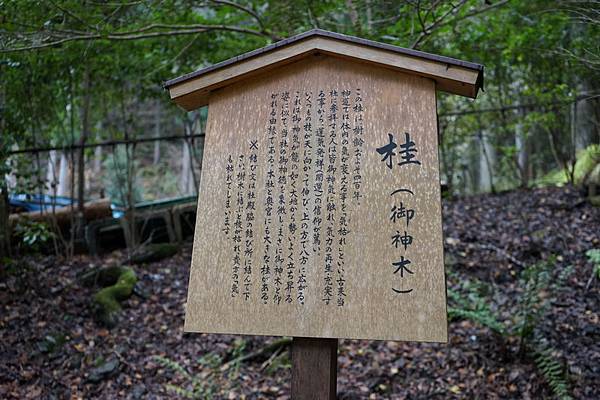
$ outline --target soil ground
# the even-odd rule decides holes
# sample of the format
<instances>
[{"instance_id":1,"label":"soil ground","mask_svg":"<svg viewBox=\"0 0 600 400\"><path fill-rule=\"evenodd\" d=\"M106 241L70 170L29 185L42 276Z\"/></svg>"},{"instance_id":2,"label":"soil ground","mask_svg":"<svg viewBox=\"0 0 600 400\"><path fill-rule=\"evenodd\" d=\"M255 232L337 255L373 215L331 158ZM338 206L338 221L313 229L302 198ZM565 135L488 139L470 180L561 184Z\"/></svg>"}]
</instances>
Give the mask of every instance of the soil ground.
<instances>
[{"instance_id":1,"label":"soil ground","mask_svg":"<svg viewBox=\"0 0 600 400\"><path fill-rule=\"evenodd\" d=\"M242 362L230 362L239 356L254 353L279 338L265 337L187 334L183 332L184 311L191 249L188 243L175 257L134 268L140 281L136 294L124 302L119 324L111 330L96 324L90 302L97 289L82 286L76 277L91 267L120 263L124 256L120 251L97 259L82 255L69 262L56 257L21 257L16 263L0 267L0 398L15 399L116 399L155 399L184 397L183 391L195 388L200 398L289 398L291 372L287 348ZM577 399L599 399L600 391L600 280L590 279L593 267L584 254L587 250L600 247L600 209L591 207L577 190L570 188L548 188L444 201L445 249L449 289L468 294L468 287L485 288L486 304L508 330L515 323L524 289L519 280L524 267L541 262L552 262L551 281L557 283L562 273L565 283L539 295L548 304L535 327L535 337L551 350L552 358L562 365L568 381L570 395ZM514 334L501 335L472 320L456 318L449 323L449 343L439 344L341 340L339 346L338 398L343 399L383 398L402 399L527 399L553 398L550 385L529 354L520 352L520 338ZM179 366L189 373L176 372Z\"/></svg>"}]
</instances>

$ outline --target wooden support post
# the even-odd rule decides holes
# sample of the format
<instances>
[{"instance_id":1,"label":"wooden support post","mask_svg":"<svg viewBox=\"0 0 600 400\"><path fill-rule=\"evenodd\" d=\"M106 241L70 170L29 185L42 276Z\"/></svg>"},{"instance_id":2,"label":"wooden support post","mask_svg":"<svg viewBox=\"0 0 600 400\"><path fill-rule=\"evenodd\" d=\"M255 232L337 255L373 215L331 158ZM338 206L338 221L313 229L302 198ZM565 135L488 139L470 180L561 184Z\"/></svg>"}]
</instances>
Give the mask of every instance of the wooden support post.
<instances>
[{"instance_id":1,"label":"wooden support post","mask_svg":"<svg viewBox=\"0 0 600 400\"><path fill-rule=\"evenodd\" d=\"M292 399L297 400L332 400L336 399L337 378L337 351L338 339L332 339L309 338L301 337L294 337L292 343L292 388L291 386Z\"/></svg>"}]
</instances>

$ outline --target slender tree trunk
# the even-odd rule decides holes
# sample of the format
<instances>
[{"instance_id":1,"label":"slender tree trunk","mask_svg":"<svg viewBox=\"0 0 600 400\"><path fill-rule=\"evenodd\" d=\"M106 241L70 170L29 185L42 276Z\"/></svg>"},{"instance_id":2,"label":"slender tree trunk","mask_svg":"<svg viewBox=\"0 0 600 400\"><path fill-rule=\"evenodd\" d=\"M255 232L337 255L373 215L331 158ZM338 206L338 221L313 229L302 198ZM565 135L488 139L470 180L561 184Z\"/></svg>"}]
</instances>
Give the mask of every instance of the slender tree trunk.
<instances>
[{"instance_id":1,"label":"slender tree trunk","mask_svg":"<svg viewBox=\"0 0 600 400\"><path fill-rule=\"evenodd\" d=\"M8 218L9 214L8 189L6 184L6 180L2 176L2 182L0 182L0 263L2 258L10 256L10 230Z\"/></svg>"},{"instance_id":2,"label":"slender tree trunk","mask_svg":"<svg viewBox=\"0 0 600 400\"><path fill-rule=\"evenodd\" d=\"M493 178L494 153L493 148L489 142L488 136L485 132L481 132L479 136L480 150L481 153L479 158L480 160L479 168L480 172L479 177L479 187L481 191L495 193L495 188Z\"/></svg>"},{"instance_id":3,"label":"slender tree trunk","mask_svg":"<svg viewBox=\"0 0 600 400\"><path fill-rule=\"evenodd\" d=\"M528 187L529 181L529 151L527 137L523 124L521 120L523 117L522 112L519 112L518 115L519 121L517 122L515 134L515 144L517 155L517 164L519 172L520 180L520 186L524 188Z\"/></svg>"},{"instance_id":4,"label":"slender tree trunk","mask_svg":"<svg viewBox=\"0 0 600 400\"><path fill-rule=\"evenodd\" d=\"M11 256L10 234L11 232L8 222L9 212L8 190L11 182L9 181L11 174L7 176L3 173L0 174L0 263L2 258ZM6 119L5 116L5 88L0 84L0 134L5 134ZM8 163L7 156L4 152L6 144L0 146L0 163ZM3 71L2 67L0 65L0 73Z\"/></svg>"},{"instance_id":5,"label":"slender tree trunk","mask_svg":"<svg viewBox=\"0 0 600 400\"><path fill-rule=\"evenodd\" d=\"M180 190L183 195L187 195L189 192L190 170L191 168L191 159L189 154L188 145L184 139L182 142L182 153L180 186Z\"/></svg>"},{"instance_id":6,"label":"slender tree trunk","mask_svg":"<svg viewBox=\"0 0 600 400\"><path fill-rule=\"evenodd\" d=\"M94 150L94 162L93 169L95 178L98 179L100 175L102 166L102 162L103 150L102 146L97 146ZM102 121L99 121L96 126L96 141L101 143L102 138L102 134L103 126Z\"/></svg>"},{"instance_id":7,"label":"slender tree trunk","mask_svg":"<svg viewBox=\"0 0 600 400\"><path fill-rule=\"evenodd\" d=\"M50 195L55 195L56 191L57 181L57 175L56 171L57 161L57 152L58 151L54 150L49 151L48 164L46 174L46 193Z\"/></svg>"},{"instance_id":8,"label":"slender tree trunk","mask_svg":"<svg viewBox=\"0 0 600 400\"><path fill-rule=\"evenodd\" d=\"M583 149L593 143L598 142L600 125L597 113L598 104L597 99L586 99L575 102L574 124L573 129L575 130L572 135L574 135L576 152ZM593 93L593 86L589 80L585 79L577 84L577 92L580 94Z\"/></svg>"},{"instance_id":9,"label":"slender tree trunk","mask_svg":"<svg viewBox=\"0 0 600 400\"><path fill-rule=\"evenodd\" d=\"M193 167L191 149L190 144L185 138L182 142L182 157L180 179L180 190L183 195L187 195L194 192L194 178L192 169ZM185 135L188 136L193 134L194 124L194 119L185 121Z\"/></svg>"},{"instance_id":10,"label":"slender tree trunk","mask_svg":"<svg viewBox=\"0 0 600 400\"><path fill-rule=\"evenodd\" d=\"M70 190L69 179L69 163L67 155L65 152L61 152L60 159L58 176L57 189L57 196L67 196Z\"/></svg>"},{"instance_id":11,"label":"slender tree trunk","mask_svg":"<svg viewBox=\"0 0 600 400\"><path fill-rule=\"evenodd\" d=\"M155 114L155 137L158 138L161 136L161 128L160 124L161 120L160 109L159 103L157 103L155 107L156 107ZM156 140L154 144L153 165L157 165L160 160L160 141Z\"/></svg>"},{"instance_id":12,"label":"slender tree trunk","mask_svg":"<svg viewBox=\"0 0 600 400\"><path fill-rule=\"evenodd\" d=\"M83 229L83 215L85 199L85 149L83 148L90 134L90 120L89 116L91 96L92 96L91 89L91 79L90 72L86 71L84 79L84 95L81 113L82 117L82 129L79 143L81 147L79 151L78 164L78 191L77 195L78 205L78 228Z\"/></svg>"}]
</instances>

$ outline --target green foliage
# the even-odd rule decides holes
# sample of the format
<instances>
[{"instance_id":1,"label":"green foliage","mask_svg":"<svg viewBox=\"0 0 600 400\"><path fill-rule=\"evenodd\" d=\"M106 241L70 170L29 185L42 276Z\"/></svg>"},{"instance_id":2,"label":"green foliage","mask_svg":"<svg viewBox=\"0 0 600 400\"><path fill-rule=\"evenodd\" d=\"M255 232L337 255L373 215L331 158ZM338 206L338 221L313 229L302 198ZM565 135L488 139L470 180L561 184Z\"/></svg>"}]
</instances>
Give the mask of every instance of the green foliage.
<instances>
[{"instance_id":1,"label":"green foliage","mask_svg":"<svg viewBox=\"0 0 600 400\"><path fill-rule=\"evenodd\" d=\"M15 226L14 230L17 237L20 238L22 244L25 249L36 252L40 251L55 235L46 223L34 221L26 218L19 218Z\"/></svg>"},{"instance_id":2,"label":"green foliage","mask_svg":"<svg viewBox=\"0 0 600 400\"><path fill-rule=\"evenodd\" d=\"M282 351L282 352L276 355L268 365L265 369L266 373L271 375L276 373L279 369L287 370L292 368L290 356L290 352L286 351Z\"/></svg>"},{"instance_id":3,"label":"green foliage","mask_svg":"<svg viewBox=\"0 0 600 400\"><path fill-rule=\"evenodd\" d=\"M178 178L175 172L166 163L159 163L161 164L144 166L139 168L139 175L141 183L143 183L143 192L145 200L157 200L169 197L174 197L179 194L178 183Z\"/></svg>"},{"instance_id":4,"label":"green foliage","mask_svg":"<svg viewBox=\"0 0 600 400\"><path fill-rule=\"evenodd\" d=\"M600 163L600 145L593 144L578 152L573 172L574 184L584 184L591 178L596 168ZM568 170L563 169L554 169L538 179L535 183L538 186L544 186L553 185L560 186L568 183L570 179Z\"/></svg>"},{"instance_id":5,"label":"green foliage","mask_svg":"<svg viewBox=\"0 0 600 400\"><path fill-rule=\"evenodd\" d=\"M102 122L103 129L94 132L97 140L121 139L147 135L134 114L140 103L151 100L171 110L173 119L181 118L183 112L167 105L169 101L159 84L166 80L316 27L482 63L486 68L486 89L475 103L455 96L440 96L439 107L444 174L455 191L477 192L480 179L481 145L478 137L485 135L496 158L492 173L496 190L513 187L519 182L515 162L515 131L521 127L529 143L532 169L538 177L574 158L570 124L570 102L585 92L597 92L600 75L600 55L597 46L600 29L593 7L574 9L560 0L495 2L468 0L459 2L335 0L320 2L305 0L246 0L233 2L180 0L174 1L83 2L74 0L43 2L36 0L2 1L0 47L4 55L0 65L0 108L9 111L2 113L0 129L7 133L0 142L0 175L9 168L5 162L11 148L76 143L81 139L83 107L88 94L92 93L90 108L90 127ZM151 187L150 198L175 188L164 181L165 188ZM113 187L111 196L122 200L121 191ZM503 109L499 112L469 113L482 109ZM517 104L536 104L540 106L516 109ZM444 115L455 110L468 112L460 115ZM554 138L554 152L549 145L549 136ZM12 167L27 169L27 163ZM85 85L87 75L91 78L91 85Z\"/></svg>"},{"instance_id":6,"label":"green foliage","mask_svg":"<svg viewBox=\"0 0 600 400\"><path fill-rule=\"evenodd\" d=\"M218 394L219 388L218 376L220 372L219 368L222 362L221 358L215 354L209 353L198 360L198 364L202 367L203 373L196 375L189 372L182 365L175 361L165 357L155 355L154 360L164 367L171 370L184 380L184 385L167 384L166 389L184 398L191 399L212 399Z\"/></svg>"},{"instance_id":7,"label":"green foliage","mask_svg":"<svg viewBox=\"0 0 600 400\"><path fill-rule=\"evenodd\" d=\"M557 361L557 358L552 348L542 345L538 345L533 354L537 368L542 372L555 397L560 400L568 400L572 399L569 393L569 385L565 375L563 365Z\"/></svg>"},{"instance_id":8,"label":"green foliage","mask_svg":"<svg viewBox=\"0 0 600 400\"><path fill-rule=\"evenodd\" d=\"M496 315L490 308L490 302L481 293L488 288L481 282L465 280L461 285L461 292L456 291L450 288L448 290L448 296L453 306L448 306L448 316L450 320L467 319L475 322L483 326L487 327L500 334L505 334L505 327L498 319ZM465 293L465 297L460 293Z\"/></svg>"},{"instance_id":9,"label":"green foliage","mask_svg":"<svg viewBox=\"0 0 600 400\"><path fill-rule=\"evenodd\" d=\"M596 279L600 279L600 249L591 249L585 252L588 259L593 265L593 274L598 278Z\"/></svg>"},{"instance_id":10,"label":"green foliage","mask_svg":"<svg viewBox=\"0 0 600 400\"><path fill-rule=\"evenodd\" d=\"M219 395L220 391L226 390L230 390L236 387L240 368L246 346L246 341L242 339L236 339L229 354L230 362L223 364L223 359L219 355L212 353L208 353L199 359L197 362L201 372L197 374L190 373L186 368L177 362L168 358L160 356L155 356L154 359L161 365L171 370L179 377L176 378L184 380L182 385L170 384L165 385L168 390L182 397L190 399L211 399Z\"/></svg>"},{"instance_id":11,"label":"green foliage","mask_svg":"<svg viewBox=\"0 0 600 400\"><path fill-rule=\"evenodd\" d=\"M578 153L574 171L575 183L579 184L584 183L589 176L597 165L600 164L600 145L595 144L589 146L583 150Z\"/></svg>"},{"instance_id":12,"label":"green foliage","mask_svg":"<svg viewBox=\"0 0 600 400\"><path fill-rule=\"evenodd\" d=\"M43 353L53 354L60 350L64 345L67 341L66 335L62 333L58 332L58 333L49 334L45 336L42 340L37 343L38 350Z\"/></svg>"},{"instance_id":13,"label":"green foliage","mask_svg":"<svg viewBox=\"0 0 600 400\"><path fill-rule=\"evenodd\" d=\"M524 290L517 300L517 308L516 319L513 332L521 338L523 345L533 336L534 330L539 322L546 313L550 304L550 297L546 292L549 287L552 278L551 273L555 266L553 261L543 261L527 267L520 273L519 286Z\"/></svg>"},{"instance_id":14,"label":"green foliage","mask_svg":"<svg viewBox=\"0 0 600 400\"><path fill-rule=\"evenodd\" d=\"M138 162L134 161L130 151L123 146L118 146L113 153L109 155L103 164L107 172L105 180L105 185L107 193L110 199L120 205L129 205L129 182L131 179L132 197L134 204L141 201L143 197L140 184L135 175L135 172Z\"/></svg>"},{"instance_id":15,"label":"green foliage","mask_svg":"<svg viewBox=\"0 0 600 400\"><path fill-rule=\"evenodd\" d=\"M572 267L567 267L557 272L558 265L554 257L547 260L541 261L524 269L519 276L519 287L523 289L516 302L516 311L514 319L508 324L500 322L500 318L491 308L492 301L485 295L491 292L489 285L479 281L465 280L457 290L448 289L448 295L451 305L448 309L448 315L450 319L467 319L486 327L503 336L515 336L519 338L521 353L530 355L544 376L556 397L562 399L569 399L568 390L568 384L563 372L561 365L553 354L553 349L544 344L547 340L537 330L538 325L546 315L552 300L557 292L562 289L566 280L572 271ZM592 253L594 257L600 257L600 251Z\"/></svg>"},{"instance_id":16,"label":"green foliage","mask_svg":"<svg viewBox=\"0 0 600 400\"><path fill-rule=\"evenodd\" d=\"M239 376L239 372L241 365L243 355L246 348L246 341L242 339L236 339L234 342L232 351L230 356L232 360L230 366L228 376L230 382L236 383Z\"/></svg>"}]
</instances>

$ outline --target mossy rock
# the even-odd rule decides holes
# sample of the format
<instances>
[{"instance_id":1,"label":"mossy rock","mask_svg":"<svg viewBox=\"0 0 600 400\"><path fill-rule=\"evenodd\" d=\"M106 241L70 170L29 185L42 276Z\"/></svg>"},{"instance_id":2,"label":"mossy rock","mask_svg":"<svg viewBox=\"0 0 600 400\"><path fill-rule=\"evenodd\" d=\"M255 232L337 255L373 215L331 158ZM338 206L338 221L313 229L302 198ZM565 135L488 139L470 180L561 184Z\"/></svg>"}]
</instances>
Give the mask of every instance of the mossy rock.
<instances>
[{"instance_id":1,"label":"mossy rock","mask_svg":"<svg viewBox=\"0 0 600 400\"><path fill-rule=\"evenodd\" d=\"M123 267L119 266L110 266L106 267L97 267L85 272L79 276L79 279L84 286L91 287L97 285L103 287L111 286L117 282L122 272Z\"/></svg>"},{"instance_id":2,"label":"mossy rock","mask_svg":"<svg viewBox=\"0 0 600 400\"><path fill-rule=\"evenodd\" d=\"M586 184L588 189L589 196L592 197L600 195L600 163L591 171L586 180Z\"/></svg>"},{"instance_id":3,"label":"mossy rock","mask_svg":"<svg viewBox=\"0 0 600 400\"><path fill-rule=\"evenodd\" d=\"M600 209L600 195L595 195L597 196L593 196L589 197L589 201L591 205L595 207L599 207Z\"/></svg>"},{"instance_id":4,"label":"mossy rock","mask_svg":"<svg viewBox=\"0 0 600 400\"><path fill-rule=\"evenodd\" d=\"M160 243L158 244L151 244L143 247L135 254L131 257L130 262L134 264L141 264L155 262L170 257L174 255L178 252L179 248L178 244L166 243Z\"/></svg>"},{"instance_id":5,"label":"mossy rock","mask_svg":"<svg viewBox=\"0 0 600 400\"><path fill-rule=\"evenodd\" d=\"M577 156L577 160L575 166L575 182L578 184L584 184L589 181L590 176L596 168L600 163L600 145L590 145L585 149L578 152Z\"/></svg>"},{"instance_id":6,"label":"mossy rock","mask_svg":"<svg viewBox=\"0 0 600 400\"><path fill-rule=\"evenodd\" d=\"M113 267L119 270L118 278L113 285L105 287L95 294L93 300L96 311L97 320L108 327L113 327L117 324L121 306L120 302L125 300L131 296L134 287L137 281L137 276L131 267ZM114 274L116 272L110 272Z\"/></svg>"}]
</instances>

